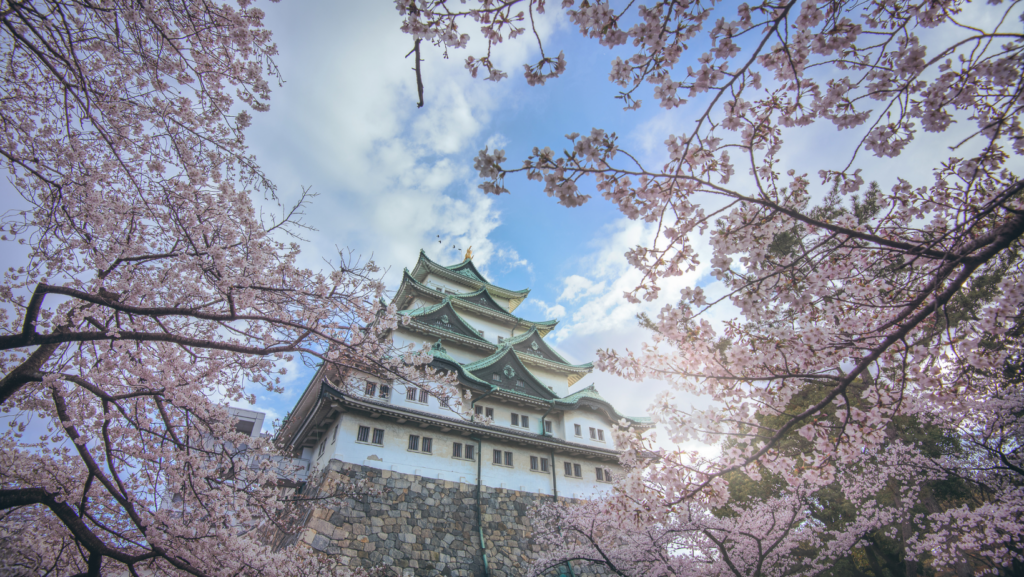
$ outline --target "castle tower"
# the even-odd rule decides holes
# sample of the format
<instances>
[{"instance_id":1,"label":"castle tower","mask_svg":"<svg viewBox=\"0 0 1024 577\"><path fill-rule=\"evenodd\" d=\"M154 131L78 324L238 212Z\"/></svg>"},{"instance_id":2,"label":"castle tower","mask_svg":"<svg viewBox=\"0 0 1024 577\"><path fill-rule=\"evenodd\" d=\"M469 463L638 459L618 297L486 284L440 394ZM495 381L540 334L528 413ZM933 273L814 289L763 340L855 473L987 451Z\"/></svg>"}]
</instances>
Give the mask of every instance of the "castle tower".
<instances>
[{"instance_id":1,"label":"castle tower","mask_svg":"<svg viewBox=\"0 0 1024 577\"><path fill-rule=\"evenodd\" d=\"M530 290L511 290L491 284L475 267L470 254L459 264L445 266L430 260L422 250L414 267L406 270L392 302L408 321L390 335L396 345L417 351L429 346L434 368L454 374L458 383L448 388L451 397L466 399L473 415L470 419L450 409L447 402L407 384L386 381L366 372L347 376L343 387L338 377L321 368L279 431L278 439L312 462L311 471L324 470L333 461L424 478L563 497L587 498L609 489L620 469L611 433L613 423L624 421L641 430L650 426L649 419L623 416L591 386L581 383L592 371L592 363L571 364L544 339L557 326L557 320L530 321L514 314Z\"/></svg>"}]
</instances>

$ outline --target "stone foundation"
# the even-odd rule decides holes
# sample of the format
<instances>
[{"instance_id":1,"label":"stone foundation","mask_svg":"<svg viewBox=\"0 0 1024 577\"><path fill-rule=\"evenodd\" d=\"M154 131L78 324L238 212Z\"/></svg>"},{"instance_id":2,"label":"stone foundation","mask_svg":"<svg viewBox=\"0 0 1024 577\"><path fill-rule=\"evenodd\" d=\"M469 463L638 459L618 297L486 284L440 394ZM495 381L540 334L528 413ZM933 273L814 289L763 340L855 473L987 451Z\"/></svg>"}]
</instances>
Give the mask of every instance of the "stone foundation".
<instances>
[{"instance_id":1,"label":"stone foundation","mask_svg":"<svg viewBox=\"0 0 1024 577\"><path fill-rule=\"evenodd\" d=\"M384 565L405 576L482 576L483 567L476 522L476 486L381 470L332 460L317 484L318 488L331 488L364 479L385 493L380 497L346 500L337 508L314 507L308 511L304 528L297 536L298 545L349 558L349 563L367 568ZM527 574L532 562L538 557L539 546L533 543L533 508L551 500L551 496L483 486L481 490L483 534L484 533L491 577L515 577ZM584 567L577 561L573 567L576 577L589 577L606 574L603 567ZM550 570L547 575L559 575L560 571Z\"/></svg>"}]
</instances>

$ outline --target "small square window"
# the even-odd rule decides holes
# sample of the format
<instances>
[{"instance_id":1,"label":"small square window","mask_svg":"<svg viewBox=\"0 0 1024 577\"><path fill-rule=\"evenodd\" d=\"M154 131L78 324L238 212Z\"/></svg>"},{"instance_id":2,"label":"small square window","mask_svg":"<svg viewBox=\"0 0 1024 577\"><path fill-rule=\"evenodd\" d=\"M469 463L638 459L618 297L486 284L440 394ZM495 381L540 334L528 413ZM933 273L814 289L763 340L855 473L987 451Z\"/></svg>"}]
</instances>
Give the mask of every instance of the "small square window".
<instances>
[{"instance_id":1,"label":"small square window","mask_svg":"<svg viewBox=\"0 0 1024 577\"><path fill-rule=\"evenodd\" d=\"M379 390L379 398L386 399L390 397L390 386L385 384L381 384Z\"/></svg>"},{"instance_id":2,"label":"small square window","mask_svg":"<svg viewBox=\"0 0 1024 577\"><path fill-rule=\"evenodd\" d=\"M463 446L461 443L455 442L453 446L452 454L454 458L462 458L463 454Z\"/></svg>"},{"instance_id":3,"label":"small square window","mask_svg":"<svg viewBox=\"0 0 1024 577\"><path fill-rule=\"evenodd\" d=\"M422 437L421 451L425 453L432 453L432 438L426 437Z\"/></svg>"},{"instance_id":4,"label":"small square window","mask_svg":"<svg viewBox=\"0 0 1024 577\"><path fill-rule=\"evenodd\" d=\"M581 425L577 424L574 424L574 430L575 436L582 436L582 430Z\"/></svg>"},{"instance_id":5,"label":"small square window","mask_svg":"<svg viewBox=\"0 0 1024 577\"><path fill-rule=\"evenodd\" d=\"M370 428L365 426L359 426L357 434L357 442L369 442Z\"/></svg>"},{"instance_id":6,"label":"small square window","mask_svg":"<svg viewBox=\"0 0 1024 577\"><path fill-rule=\"evenodd\" d=\"M492 373L492 380L496 382L501 382L501 377L499 373Z\"/></svg>"},{"instance_id":7,"label":"small square window","mask_svg":"<svg viewBox=\"0 0 1024 577\"><path fill-rule=\"evenodd\" d=\"M416 401L418 392L418 390L416 387L408 386L406 389L406 396L407 400L412 401Z\"/></svg>"},{"instance_id":8,"label":"small square window","mask_svg":"<svg viewBox=\"0 0 1024 577\"><path fill-rule=\"evenodd\" d=\"M491 419L495 418L494 417L494 409L489 407L485 408L485 414L486 418Z\"/></svg>"},{"instance_id":9,"label":"small square window","mask_svg":"<svg viewBox=\"0 0 1024 577\"><path fill-rule=\"evenodd\" d=\"M474 413L477 415L482 415L483 411L483 407L481 406L475 406L474 409Z\"/></svg>"},{"instance_id":10,"label":"small square window","mask_svg":"<svg viewBox=\"0 0 1024 577\"><path fill-rule=\"evenodd\" d=\"M408 450L413 451L419 451L419 445L420 439L418 435L410 435L408 443Z\"/></svg>"},{"instance_id":11,"label":"small square window","mask_svg":"<svg viewBox=\"0 0 1024 577\"><path fill-rule=\"evenodd\" d=\"M598 440L603 442L605 440L604 437L604 431L599 429L598 431L597 429Z\"/></svg>"},{"instance_id":12,"label":"small square window","mask_svg":"<svg viewBox=\"0 0 1024 577\"><path fill-rule=\"evenodd\" d=\"M513 453L507 450L504 454L504 464L509 467L513 466Z\"/></svg>"},{"instance_id":13,"label":"small square window","mask_svg":"<svg viewBox=\"0 0 1024 577\"><path fill-rule=\"evenodd\" d=\"M572 464L568 462L564 462L564 468L566 477L567 476L572 476Z\"/></svg>"},{"instance_id":14,"label":"small square window","mask_svg":"<svg viewBox=\"0 0 1024 577\"><path fill-rule=\"evenodd\" d=\"M373 428L373 444L379 445L383 445L384 435L384 429Z\"/></svg>"},{"instance_id":15,"label":"small square window","mask_svg":"<svg viewBox=\"0 0 1024 577\"><path fill-rule=\"evenodd\" d=\"M494 450L493 453L493 463L496 464L501 465L502 463L502 451L498 450Z\"/></svg>"},{"instance_id":16,"label":"small square window","mask_svg":"<svg viewBox=\"0 0 1024 577\"><path fill-rule=\"evenodd\" d=\"M365 386L364 393L366 396L370 396L372 397L376 395L376 390L377 388L376 383L371 382L367 382Z\"/></svg>"},{"instance_id":17,"label":"small square window","mask_svg":"<svg viewBox=\"0 0 1024 577\"><path fill-rule=\"evenodd\" d=\"M419 392L419 402L422 403L426 403L428 402L428 398L429 396L427 391L423 389L422 388Z\"/></svg>"},{"instance_id":18,"label":"small square window","mask_svg":"<svg viewBox=\"0 0 1024 577\"><path fill-rule=\"evenodd\" d=\"M474 450L475 452L475 446L468 444L465 447L465 458L469 460L475 460Z\"/></svg>"},{"instance_id":19,"label":"small square window","mask_svg":"<svg viewBox=\"0 0 1024 577\"><path fill-rule=\"evenodd\" d=\"M608 469L604 469L604 477L606 482L611 482L613 481L611 471Z\"/></svg>"},{"instance_id":20,"label":"small square window","mask_svg":"<svg viewBox=\"0 0 1024 577\"><path fill-rule=\"evenodd\" d=\"M519 415L515 413L511 413L511 422L513 426L519 426Z\"/></svg>"}]
</instances>

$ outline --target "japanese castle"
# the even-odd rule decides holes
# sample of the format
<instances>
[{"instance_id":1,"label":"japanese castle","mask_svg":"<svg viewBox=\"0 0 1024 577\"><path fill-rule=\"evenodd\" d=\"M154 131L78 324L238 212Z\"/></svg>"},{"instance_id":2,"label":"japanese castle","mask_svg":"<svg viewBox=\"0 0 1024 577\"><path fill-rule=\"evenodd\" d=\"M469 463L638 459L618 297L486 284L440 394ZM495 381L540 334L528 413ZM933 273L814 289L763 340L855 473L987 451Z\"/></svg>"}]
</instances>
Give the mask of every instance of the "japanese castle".
<instances>
[{"instance_id":1,"label":"japanese castle","mask_svg":"<svg viewBox=\"0 0 1024 577\"><path fill-rule=\"evenodd\" d=\"M415 352L429 346L433 367L458 379L451 396L464 399L467 416L452 410L445 399L404 383L390 382L370 373L350 374L343 379L321 367L278 432L277 440L311 463L310 472L324 470L331 460L447 481L478 484L542 494L584 498L606 491L621 470L611 433L613 424L622 422L641 431L652 426L649 419L624 416L598 394L593 384L580 383L593 371L592 363L570 364L543 339L556 327L558 320L532 321L515 316L514 311L527 297L529 289L511 290L490 284L473 264L469 249L462 262L448 267L432 261L422 250L412 271L406 269L392 302L407 321L391 333L395 345Z\"/></svg>"}]
</instances>

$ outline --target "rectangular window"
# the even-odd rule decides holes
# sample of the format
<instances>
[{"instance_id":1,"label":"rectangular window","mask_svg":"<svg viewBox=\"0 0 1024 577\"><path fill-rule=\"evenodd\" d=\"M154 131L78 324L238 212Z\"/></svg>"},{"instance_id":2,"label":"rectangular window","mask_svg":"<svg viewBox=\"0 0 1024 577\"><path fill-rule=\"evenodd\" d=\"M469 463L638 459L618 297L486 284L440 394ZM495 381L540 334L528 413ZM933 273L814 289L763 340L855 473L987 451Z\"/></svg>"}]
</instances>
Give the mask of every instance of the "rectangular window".
<instances>
[{"instance_id":1,"label":"rectangular window","mask_svg":"<svg viewBox=\"0 0 1024 577\"><path fill-rule=\"evenodd\" d=\"M525 428L529 428L529 417L525 415L524 414L521 418L521 426Z\"/></svg>"},{"instance_id":2,"label":"rectangular window","mask_svg":"<svg viewBox=\"0 0 1024 577\"><path fill-rule=\"evenodd\" d=\"M548 420L544 420L544 428L545 432L549 434L553 432L553 428L552 421Z\"/></svg>"},{"instance_id":3,"label":"rectangular window","mask_svg":"<svg viewBox=\"0 0 1024 577\"><path fill-rule=\"evenodd\" d=\"M408 450L413 451L419 451L419 441L420 439L418 435L410 435L408 443Z\"/></svg>"},{"instance_id":4,"label":"rectangular window","mask_svg":"<svg viewBox=\"0 0 1024 577\"><path fill-rule=\"evenodd\" d=\"M492 373L492 380L496 382L501 382L501 377L499 373Z\"/></svg>"},{"instance_id":5,"label":"rectangular window","mask_svg":"<svg viewBox=\"0 0 1024 577\"><path fill-rule=\"evenodd\" d=\"M540 461L540 470L545 473L548 472L548 459L546 458L541 458Z\"/></svg>"},{"instance_id":6,"label":"rectangular window","mask_svg":"<svg viewBox=\"0 0 1024 577\"><path fill-rule=\"evenodd\" d=\"M572 464L568 462L564 462L565 477L566 476L572 477Z\"/></svg>"},{"instance_id":7,"label":"rectangular window","mask_svg":"<svg viewBox=\"0 0 1024 577\"><path fill-rule=\"evenodd\" d=\"M575 436L581 436L582 432L581 425L577 424L574 424L574 430Z\"/></svg>"},{"instance_id":8,"label":"rectangular window","mask_svg":"<svg viewBox=\"0 0 1024 577\"><path fill-rule=\"evenodd\" d=\"M539 461L538 457L534 456L530 456L530 469L534 471L538 470L539 468Z\"/></svg>"},{"instance_id":9,"label":"rectangular window","mask_svg":"<svg viewBox=\"0 0 1024 577\"><path fill-rule=\"evenodd\" d=\"M494 409L489 407L488 407L486 408L485 409L485 414L486 418L491 419L493 420L494 416Z\"/></svg>"},{"instance_id":10,"label":"rectangular window","mask_svg":"<svg viewBox=\"0 0 1024 577\"><path fill-rule=\"evenodd\" d=\"M501 465L502 463L502 452L499 450L494 450L493 453L493 463L496 464Z\"/></svg>"},{"instance_id":11,"label":"rectangular window","mask_svg":"<svg viewBox=\"0 0 1024 577\"><path fill-rule=\"evenodd\" d=\"M474 409L474 413L477 415L482 415L483 411L483 407L481 406L475 406Z\"/></svg>"},{"instance_id":12,"label":"rectangular window","mask_svg":"<svg viewBox=\"0 0 1024 577\"><path fill-rule=\"evenodd\" d=\"M318 457L323 455L325 449L326 443L326 437L321 443L319 448Z\"/></svg>"},{"instance_id":13,"label":"rectangular window","mask_svg":"<svg viewBox=\"0 0 1024 577\"><path fill-rule=\"evenodd\" d=\"M603 442L604 440L604 431L599 429L598 431L597 429L598 440Z\"/></svg>"},{"instance_id":14,"label":"rectangular window","mask_svg":"<svg viewBox=\"0 0 1024 577\"><path fill-rule=\"evenodd\" d=\"M604 477L603 470L601 467L597 467L596 470L596 477L598 481L604 481Z\"/></svg>"},{"instance_id":15,"label":"rectangular window","mask_svg":"<svg viewBox=\"0 0 1024 577\"><path fill-rule=\"evenodd\" d=\"M369 442L370 428L366 426L359 426L357 434L357 442Z\"/></svg>"},{"instance_id":16,"label":"rectangular window","mask_svg":"<svg viewBox=\"0 0 1024 577\"><path fill-rule=\"evenodd\" d=\"M515 413L511 413L511 422L513 426L519 426L519 415Z\"/></svg>"},{"instance_id":17,"label":"rectangular window","mask_svg":"<svg viewBox=\"0 0 1024 577\"><path fill-rule=\"evenodd\" d=\"M406 389L406 396L407 400L412 401L416 401L418 392L418 388L409 386Z\"/></svg>"},{"instance_id":18,"label":"rectangular window","mask_svg":"<svg viewBox=\"0 0 1024 577\"><path fill-rule=\"evenodd\" d=\"M419 392L419 402L422 403L427 403L428 401L428 396L429 396L427 391L423 389L422 388Z\"/></svg>"},{"instance_id":19,"label":"rectangular window","mask_svg":"<svg viewBox=\"0 0 1024 577\"><path fill-rule=\"evenodd\" d=\"M381 384L379 392L379 398L386 399L390 398L390 386L385 384Z\"/></svg>"},{"instance_id":20,"label":"rectangular window","mask_svg":"<svg viewBox=\"0 0 1024 577\"><path fill-rule=\"evenodd\" d=\"M462 458L463 454L463 444L456 442L453 446L452 454L454 458Z\"/></svg>"},{"instance_id":21,"label":"rectangular window","mask_svg":"<svg viewBox=\"0 0 1024 577\"><path fill-rule=\"evenodd\" d=\"M373 444L378 445L383 445L384 435L384 429L373 428Z\"/></svg>"},{"instance_id":22,"label":"rectangular window","mask_svg":"<svg viewBox=\"0 0 1024 577\"><path fill-rule=\"evenodd\" d=\"M332 441L332 444L336 444L337 440L337 438L338 430L340 426L340 421L339 423L335 425Z\"/></svg>"},{"instance_id":23,"label":"rectangular window","mask_svg":"<svg viewBox=\"0 0 1024 577\"><path fill-rule=\"evenodd\" d=\"M608 469L604 469L604 473L605 481L608 482L612 482L612 475L610 470Z\"/></svg>"},{"instance_id":24,"label":"rectangular window","mask_svg":"<svg viewBox=\"0 0 1024 577\"><path fill-rule=\"evenodd\" d=\"M589 430L591 440L592 439L596 439L596 431L594 427L590 427Z\"/></svg>"},{"instance_id":25,"label":"rectangular window","mask_svg":"<svg viewBox=\"0 0 1024 577\"><path fill-rule=\"evenodd\" d=\"M573 464L573 468L574 474L575 477L582 478L582 469L580 464Z\"/></svg>"},{"instance_id":26,"label":"rectangular window","mask_svg":"<svg viewBox=\"0 0 1024 577\"><path fill-rule=\"evenodd\" d=\"M432 438L427 437L423 437L422 442L421 448L422 452L427 453L432 453Z\"/></svg>"},{"instance_id":27,"label":"rectangular window","mask_svg":"<svg viewBox=\"0 0 1024 577\"><path fill-rule=\"evenodd\" d=\"M467 444L465 447L465 455L466 459L470 460L474 460L474 452L475 448L473 445Z\"/></svg>"},{"instance_id":28,"label":"rectangular window","mask_svg":"<svg viewBox=\"0 0 1024 577\"><path fill-rule=\"evenodd\" d=\"M371 382L367 382L365 386L364 393L367 396L371 396L371 397L376 395L376 383Z\"/></svg>"},{"instance_id":29,"label":"rectangular window","mask_svg":"<svg viewBox=\"0 0 1024 577\"><path fill-rule=\"evenodd\" d=\"M513 453L508 451L507 450L504 454L504 464L507 466L513 466Z\"/></svg>"}]
</instances>

